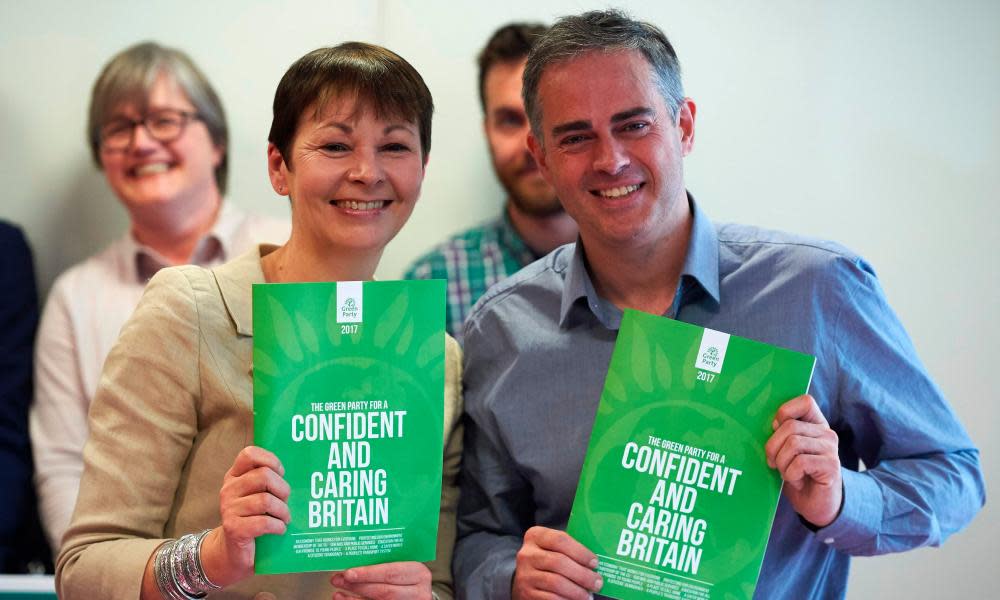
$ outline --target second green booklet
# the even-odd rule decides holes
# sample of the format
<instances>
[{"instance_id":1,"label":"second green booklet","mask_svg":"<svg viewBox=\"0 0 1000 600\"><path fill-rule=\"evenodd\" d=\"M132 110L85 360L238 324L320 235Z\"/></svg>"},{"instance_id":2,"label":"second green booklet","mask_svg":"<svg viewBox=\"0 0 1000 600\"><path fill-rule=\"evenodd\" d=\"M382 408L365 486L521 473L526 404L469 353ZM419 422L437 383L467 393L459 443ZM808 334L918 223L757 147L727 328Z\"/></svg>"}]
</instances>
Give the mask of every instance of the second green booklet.
<instances>
[{"instance_id":1,"label":"second green booklet","mask_svg":"<svg viewBox=\"0 0 1000 600\"><path fill-rule=\"evenodd\" d=\"M752 598L782 486L778 471L767 466L764 450L776 409L786 401L807 392L815 357L662 317L627 309L621 323L566 531L600 557L598 571L605 581L601 594L628 600L695 600Z\"/></svg>"},{"instance_id":2,"label":"second green booklet","mask_svg":"<svg viewBox=\"0 0 1000 600\"><path fill-rule=\"evenodd\" d=\"M255 573L268 574L332 570L402 560L426 561L434 559L441 490L445 347L444 336L444 281L410 281L263 284L253 285L253 317L254 443L277 454L292 490L288 502L292 520L285 535L267 535L257 539Z\"/></svg>"}]
</instances>

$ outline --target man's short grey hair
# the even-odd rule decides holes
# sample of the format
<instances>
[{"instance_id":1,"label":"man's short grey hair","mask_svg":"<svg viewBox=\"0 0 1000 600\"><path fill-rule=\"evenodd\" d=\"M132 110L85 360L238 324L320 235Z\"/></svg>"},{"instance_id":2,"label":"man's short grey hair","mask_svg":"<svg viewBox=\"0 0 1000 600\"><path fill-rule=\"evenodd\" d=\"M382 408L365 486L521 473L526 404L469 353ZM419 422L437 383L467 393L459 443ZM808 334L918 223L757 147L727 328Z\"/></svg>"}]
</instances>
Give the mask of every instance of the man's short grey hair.
<instances>
[{"instance_id":1,"label":"man's short grey hair","mask_svg":"<svg viewBox=\"0 0 1000 600\"><path fill-rule=\"evenodd\" d=\"M647 59L656 77L656 82L674 119L684 99L680 65L676 53L663 31L650 23L634 20L620 10L588 11L580 15L563 17L538 39L529 54L523 76L523 98L533 133L541 142L541 109L538 99L538 87L545 69L555 63L572 59L589 52L600 51L608 53L637 50Z\"/></svg>"},{"instance_id":2,"label":"man's short grey hair","mask_svg":"<svg viewBox=\"0 0 1000 600\"><path fill-rule=\"evenodd\" d=\"M123 104L134 104L141 112L147 109L149 92L161 74L169 76L182 90L193 105L201 120L206 126L214 144L222 150L222 157L214 173L219 192L225 194L228 174L228 131L223 106L218 96L207 79L190 58L180 50L162 46L154 42L142 42L117 53L105 66L93 86L88 114L87 135L93 158L98 168L102 167L100 157L100 129L114 116L114 112Z\"/></svg>"}]
</instances>

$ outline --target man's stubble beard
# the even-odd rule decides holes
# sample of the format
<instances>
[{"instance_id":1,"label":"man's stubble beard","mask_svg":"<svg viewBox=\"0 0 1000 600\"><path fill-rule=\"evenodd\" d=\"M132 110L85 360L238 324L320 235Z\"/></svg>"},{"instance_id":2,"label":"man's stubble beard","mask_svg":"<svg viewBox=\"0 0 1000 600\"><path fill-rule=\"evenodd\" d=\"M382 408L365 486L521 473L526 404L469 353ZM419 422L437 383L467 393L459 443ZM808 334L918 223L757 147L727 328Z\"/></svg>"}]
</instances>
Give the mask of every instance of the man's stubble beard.
<instances>
[{"instance_id":1,"label":"man's stubble beard","mask_svg":"<svg viewBox=\"0 0 1000 600\"><path fill-rule=\"evenodd\" d=\"M516 175L506 177L497 172L497 176L509 199L520 212L528 216L540 218L550 217L562 214L564 210L554 191L536 170L534 178Z\"/></svg>"}]
</instances>

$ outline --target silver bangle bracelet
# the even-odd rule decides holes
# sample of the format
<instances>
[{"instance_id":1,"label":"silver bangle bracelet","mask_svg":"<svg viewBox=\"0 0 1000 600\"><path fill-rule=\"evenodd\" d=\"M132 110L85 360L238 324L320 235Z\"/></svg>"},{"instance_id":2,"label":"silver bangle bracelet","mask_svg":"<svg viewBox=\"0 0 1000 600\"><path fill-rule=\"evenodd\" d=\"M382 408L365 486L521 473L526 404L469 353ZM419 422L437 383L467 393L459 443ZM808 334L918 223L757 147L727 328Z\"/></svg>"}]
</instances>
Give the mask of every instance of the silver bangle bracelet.
<instances>
[{"instance_id":1,"label":"silver bangle bracelet","mask_svg":"<svg viewBox=\"0 0 1000 600\"><path fill-rule=\"evenodd\" d=\"M182 536L171 550L171 563L173 578L180 590L190 598L204 598L209 592L221 589L221 587L210 581L205 573L201 558L202 543L211 530L205 530L197 534L189 534Z\"/></svg>"},{"instance_id":2,"label":"silver bangle bracelet","mask_svg":"<svg viewBox=\"0 0 1000 600\"><path fill-rule=\"evenodd\" d=\"M178 540L170 540L164 544L158 549L154 558L154 578L158 589L163 597L167 600L191 600L193 597L186 594L178 585L174 576L172 565L172 556L177 547Z\"/></svg>"},{"instance_id":3,"label":"silver bangle bracelet","mask_svg":"<svg viewBox=\"0 0 1000 600\"><path fill-rule=\"evenodd\" d=\"M195 577L203 590L208 591L220 590L222 587L214 583L208 578L204 570L201 557L202 547L204 540L212 530L207 528L197 536L192 555L192 562L194 565Z\"/></svg>"},{"instance_id":4,"label":"silver bangle bracelet","mask_svg":"<svg viewBox=\"0 0 1000 600\"><path fill-rule=\"evenodd\" d=\"M168 576L168 568L164 568L165 558L169 553L169 547L174 541L168 541L157 548L154 555L153 566L153 574L156 585L162 596L169 599L170 595L167 589L169 587L167 578Z\"/></svg>"},{"instance_id":5,"label":"silver bangle bracelet","mask_svg":"<svg viewBox=\"0 0 1000 600\"><path fill-rule=\"evenodd\" d=\"M178 582L186 593L195 596L204 596L205 592L199 584L198 576L194 566L194 562L198 552L198 543L196 535L186 535L181 538L185 540L185 545L178 548L175 552L179 565Z\"/></svg>"},{"instance_id":6,"label":"silver bangle bracelet","mask_svg":"<svg viewBox=\"0 0 1000 600\"><path fill-rule=\"evenodd\" d=\"M185 599L196 599L205 597L206 593L197 587L197 582L191 579L187 557L192 553L192 548L196 553L196 536L192 534L181 536L175 543L170 552L170 562L172 579L177 589Z\"/></svg>"},{"instance_id":7,"label":"silver bangle bracelet","mask_svg":"<svg viewBox=\"0 0 1000 600\"><path fill-rule=\"evenodd\" d=\"M153 573L155 582L162 596L167 600L198 600L204 598L209 592L221 589L222 587L210 581L205 573L201 559L201 551L204 540L211 530L207 529L197 534L187 534L175 540L169 540L157 549L153 562Z\"/></svg>"}]
</instances>

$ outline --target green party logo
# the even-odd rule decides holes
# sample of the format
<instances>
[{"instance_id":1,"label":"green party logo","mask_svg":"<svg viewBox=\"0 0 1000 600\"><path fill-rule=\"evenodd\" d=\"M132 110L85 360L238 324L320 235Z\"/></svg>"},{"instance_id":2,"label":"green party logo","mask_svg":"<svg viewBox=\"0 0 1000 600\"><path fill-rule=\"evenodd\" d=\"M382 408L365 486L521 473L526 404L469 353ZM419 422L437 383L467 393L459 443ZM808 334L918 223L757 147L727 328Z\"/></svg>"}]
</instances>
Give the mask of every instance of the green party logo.
<instances>
[{"instance_id":1,"label":"green party logo","mask_svg":"<svg viewBox=\"0 0 1000 600\"><path fill-rule=\"evenodd\" d=\"M712 367L717 367L719 362L719 352L717 346L711 346L703 353L702 358L702 363L707 366Z\"/></svg>"},{"instance_id":2,"label":"green party logo","mask_svg":"<svg viewBox=\"0 0 1000 600\"><path fill-rule=\"evenodd\" d=\"M710 371L720 375L722 369L730 338L729 334L705 328L703 333L694 368Z\"/></svg>"},{"instance_id":3,"label":"green party logo","mask_svg":"<svg viewBox=\"0 0 1000 600\"><path fill-rule=\"evenodd\" d=\"M352 281L348 282L337 282L336 292L337 298L337 323L355 323L362 322L362 282L358 281Z\"/></svg>"}]
</instances>

